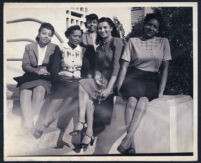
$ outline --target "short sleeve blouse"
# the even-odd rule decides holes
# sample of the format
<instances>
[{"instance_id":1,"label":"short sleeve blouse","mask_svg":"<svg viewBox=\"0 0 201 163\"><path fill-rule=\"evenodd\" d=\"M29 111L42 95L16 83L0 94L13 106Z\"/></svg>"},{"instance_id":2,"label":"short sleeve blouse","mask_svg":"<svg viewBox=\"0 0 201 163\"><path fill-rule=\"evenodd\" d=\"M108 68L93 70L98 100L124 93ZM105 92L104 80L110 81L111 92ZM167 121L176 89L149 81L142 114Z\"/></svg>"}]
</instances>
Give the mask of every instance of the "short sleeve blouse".
<instances>
[{"instance_id":1,"label":"short sleeve blouse","mask_svg":"<svg viewBox=\"0 0 201 163\"><path fill-rule=\"evenodd\" d=\"M100 71L108 80L111 76L117 76L119 71L120 66L119 61L121 57L122 51L123 53L124 44L122 40L122 39L114 37L111 40L103 45L99 45L101 46L97 47L96 56L96 61L95 70L96 70Z\"/></svg>"},{"instance_id":2,"label":"short sleeve blouse","mask_svg":"<svg viewBox=\"0 0 201 163\"><path fill-rule=\"evenodd\" d=\"M169 42L167 38L158 37L154 37L154 38L144 41L139 38L130 38L126 46L123 54L121 58L126 61L130 62L130 66L133 66L139 69L146 71L154 72L158 72L159 70L160 64L161 66L162 61L167 61L172 59L171 55Z\"/></svg>"}]
</instances>

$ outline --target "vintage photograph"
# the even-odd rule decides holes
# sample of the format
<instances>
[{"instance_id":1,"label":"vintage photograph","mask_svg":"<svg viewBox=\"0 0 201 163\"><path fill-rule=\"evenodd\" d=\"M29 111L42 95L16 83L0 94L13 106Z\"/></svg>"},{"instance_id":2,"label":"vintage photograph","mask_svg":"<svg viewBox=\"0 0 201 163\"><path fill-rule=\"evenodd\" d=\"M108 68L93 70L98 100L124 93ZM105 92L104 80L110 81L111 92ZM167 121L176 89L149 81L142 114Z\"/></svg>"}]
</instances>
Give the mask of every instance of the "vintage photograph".
<instances>
[{"instance_id":1,"label":"vintage photograph","mask_svg":"<svg viewBox=\"0 0 201 163\"><path fill-rule=\"evenodd\" d=\"M198 39L197 10L197 2L159 3L133 3L4 3L3 19L4 75L4 160L9 161L94 161L106 161L113 160L129 161L146 160L171 161L196 161L198 156L197 145L198 130L197 125L198 99L197 89L198 73L197 62L198 58L197 43Z\"/></svg>"}]
</instances>

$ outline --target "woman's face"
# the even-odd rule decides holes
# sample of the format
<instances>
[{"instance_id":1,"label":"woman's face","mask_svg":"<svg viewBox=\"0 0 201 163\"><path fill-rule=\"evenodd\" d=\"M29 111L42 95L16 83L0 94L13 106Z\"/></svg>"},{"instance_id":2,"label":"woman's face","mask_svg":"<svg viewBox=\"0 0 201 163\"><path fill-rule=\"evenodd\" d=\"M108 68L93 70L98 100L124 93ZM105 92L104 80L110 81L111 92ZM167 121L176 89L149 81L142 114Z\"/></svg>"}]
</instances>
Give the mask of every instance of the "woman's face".
<instances>
[{"instance_id":1,"label":"woman's face","mask_svg":"<svg viewBox=\"0 0 201 163\"><path fill-rule=\"evenodd\" d=\"M38 37L39 39L39 43L41 43L45 45L49 43L51 40L52 35L52 31L46 28L42 28L40 32L39 33Z\"/></svg>"},{"instance_id":2,"label":"woman's face","mask_svg":"<svg viewBox=\"0 0 201 163\"><path fill-rule=\"evenodd\" d=\"M95 32L97 29L97 25L98 21L95 19L93 20L88 20L87 23L87 27L90 32Z\"/></svg>"},{"instance_id":3,"label":"woman's face","mask_svg":"<svg viewBox=\"0 0 201 163\"><path fill-rule=\"evenodd\" d=\"M100 22L98 25L98 31L99 35L103 38L107 38L107 37L111 36L112 28L108 23L109 22Z\"/></svg>"},{"instance_id":4,"label":"woman's face","mask_svg":"<svg viewBox=\"0 0 201 163\"><path fill-rule=\"evenodd\" d=\"M155 36L157 33L158 35L159 29L159 23L157 19L152 19L150 20L145 24L144 29L144 33L146 37L151 38Z\"/></svg>"},{"instance_id":5,"label":"woman's face","mask_svg":"<svg viewBox=\"0 0 201 163\"><path fill-rule=\"evenodd\" d=\"M80 30L75 30L72 32L73 33L69 35L68 38L71 45L76 46L80 43L81 39L81 36L82 34Z\"/></svg>"}]
</instances>

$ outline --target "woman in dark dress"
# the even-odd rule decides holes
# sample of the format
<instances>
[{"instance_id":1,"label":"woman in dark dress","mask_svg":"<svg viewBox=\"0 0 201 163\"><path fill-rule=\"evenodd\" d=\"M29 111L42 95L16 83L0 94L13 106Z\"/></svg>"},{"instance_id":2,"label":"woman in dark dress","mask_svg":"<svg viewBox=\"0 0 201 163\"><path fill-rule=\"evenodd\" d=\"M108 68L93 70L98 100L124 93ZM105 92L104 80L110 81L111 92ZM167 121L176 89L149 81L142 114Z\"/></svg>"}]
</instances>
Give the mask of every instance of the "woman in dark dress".
<instances>
[{"instance_id":1,"label":"woman in dark dress","mask_svg":"<svg viewBox=\"0 0 201 163\"><path fill-rule=\"evenodd\" d=\"M18 82L17 86L19 86L20 90L20 102L22 111L23 121L22 125L23 123L24 128L30 130L33 126L34 114L37 118L37 115L40 111L40 109L42 106L45 95L46 94L50 93L51 84L50 80L50 76L49 63L50 57L54 52L56 45L51 43L51 39L54 34L54 28L51 24L47 23L42 23L38 31L38 35L36 38L37 43L28 44L25 48L25 50L22 63L22 68L25 72L26 73L22 76L13 78Z\"/></svg>"},{"instance_id":2,"label":"woman in dark dress","mask_svg":"<svg viewBox=\"0 0 201 163\"><path fill-rule=\"evenodd\" d=\"M167 81L169 60L171 60L171 56L169 42L167 38L161 37L157 37L157 35L160 31L162 20L159 14L147 14L144 21L143 35L140 37L134 37L129 39L124 52L121 58L121 69L118 80L117 85L120 94L123 98L127 100L126 108L125 113L127 129L127 133L121 143L118 147L118 151L123 154L135 154L134 140L133 136L140 122L143 115L146 110L148 102L163 95ZM162 76L159 82L159 69L161 65L163 65Z\"/></svg>"},{"instance_id":3,"label":"woman in dark dress","mask_svg":"<svg viewBox=\"0 0 201 163\"><path fill-rule=\"evenodd\" d=\"M98 24L98 28L97 30L98 34L97 41L99 45L96 50L96 56L95 71L94 78L88 79L84 79L80 80L79 85L79 121L75 127L74 131L70 133L72 136L77 135L86 127L86 132L83 138L81 143L81 147L86 149L89 144L93 144L94 139L93 124L93 117L94 109L96 109L97 103L103 103L108 100L109 106L101 108L102 112L99 113L104 117L109 117L109 124L110 122L111 114L113 106L113 90L114 86L119 70L120 65L119 64L119 60L123 50L124 45L122 39L118 38L119 36L113 23L111 19L103 17L99 19ZM85 121L85 114L87 119ZM104 118L101 120L104 121Z\"/></svg>"}]
</instances>

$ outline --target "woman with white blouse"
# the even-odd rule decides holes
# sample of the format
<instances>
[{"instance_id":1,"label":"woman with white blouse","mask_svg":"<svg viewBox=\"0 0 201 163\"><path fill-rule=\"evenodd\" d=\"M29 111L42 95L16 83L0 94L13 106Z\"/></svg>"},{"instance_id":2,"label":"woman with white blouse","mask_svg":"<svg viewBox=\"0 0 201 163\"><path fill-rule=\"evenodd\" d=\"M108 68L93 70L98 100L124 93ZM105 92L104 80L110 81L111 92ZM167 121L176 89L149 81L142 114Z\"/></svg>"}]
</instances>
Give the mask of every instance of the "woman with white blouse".
<instances>
[{"instance_id":1,"label":"woman with white blouse","mask_svg":"<svg viewBox=\"0 0 201 163\"><path fill-rule=\"evenodd\" d=\"M78 83L81 77L81 72L83 56L85 49L79 45L81 40L82 32L82 31L79 26L75 25L70 27L66 30L65 35L68 39L68 43L61 44L60 46L55 48L55 53L52 58L51 68L52 86L50 98L50 102L48 110L46 115L42 122L43 123L39 122L34 132L34 137L38 138L42 135L44 131L52 122L58 118L59 114L58 109L63 106L64 102L72 102L73 100L78 98Z\"/></svg>"},{"instance_id":2,"label":"woman with white blouse","mask_svg":"<svg viewBox=\"0 0 201 163\"><path fill-rule=\"evenodd\" d=\"M55 44L51 43L51 39L55 33L54 28L51 24L47 23L42 23L38 31L38 34L36 38L36 43L26 45L22 63L22 68L25 72L22 76L13 78L17 81L17 88L19 85L20 91L20 102L22 113L22 120L23 128L27 131L31 131L34 126L34 117L37 117L41 107L44 101L45 95L50 93L51 86L50 75L50 58L54 53L56 46Z\"/></svg>"},{"instance_id":3,"label":"woman with white blouse","mask_svg":"<svg viewBox=\"0 0 201 163\"><path fill-rule=\"evenodd\" d=\"M144 22L143 33L141 37L134 37L129 39L123 54L121 58L121 68L117 84L117 89L119 93L123 98L127 100L126 108L125 113L125 122L127 126L127 133L126 135L117 149L121 154L135 154L134 140L133 136L140 122L143 115L146 110L148 102L163 95L167 81L169 60L171 60L170 46L167 38L157 37L157 35L160 31L162 20L159 14L152 13L154 14L149 14L145 17ZM163 65L162 76L159 82L159 69L161 65Z\"/></svg>"}]
</instances>

